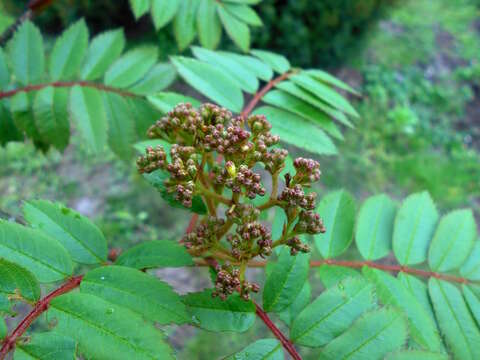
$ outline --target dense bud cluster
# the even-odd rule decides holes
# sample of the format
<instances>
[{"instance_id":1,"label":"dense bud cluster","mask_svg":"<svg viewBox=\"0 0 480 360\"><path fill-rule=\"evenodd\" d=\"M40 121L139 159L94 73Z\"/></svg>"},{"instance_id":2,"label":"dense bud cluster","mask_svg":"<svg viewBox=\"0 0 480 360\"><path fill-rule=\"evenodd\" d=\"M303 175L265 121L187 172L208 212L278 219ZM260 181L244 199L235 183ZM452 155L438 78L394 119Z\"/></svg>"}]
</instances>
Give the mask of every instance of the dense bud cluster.
<instances>
[{"instance_id":1,"label":"dense bud cluster","mask_svg":"<svg viewBox=\"0 0 480 360\"><path fill-rule=\"evenodd\" d=\"M146 155L140 157L137 161L137 166L139 173L150 173L158 169L164 168L166 163L166 154L164 150L160 145L155 148L149 147L146 150Z\"/></svg>"},{"instance_id":2,"label":"dense bud cluster","mask_svg":"<svg viewBox=\"0 0 480 360\"><path fill-rule=\"evenodd\" d=\"M193 232L185 235L183 239L183 242L188 249L201 250L206 250L210 248L217 243L217 235L221 228L224 226L225 222L223 219L211 216L206 217L199 225L197 225Z\"/></svg>"},{"instance_id":3,"label":"dense bud cluster","mask_svg":"<svg viewBox=\"0 0 480 360\"><path fill-rule=\"evenodd\" d=\"M250 292L255 292L255 293L259 291L259 285L245 281L240 280L240 271L232 266L228 262L223 265L218 265L215 270L217 271L217 275L215 283L215 289L211 295L215 297L219 296L223 301L230 295L237 291L244 300L250 300Z\"/></svg>"},{"instance_id":4,"label":"dense bud cluster","mask_svg":"<svg viewBox=\"0 0 480 360\"><path fill-rule=\"evenodd\" d=\"M301 158L297 158L294 162L294 166L296 170L296 174L293 180L295 184L309 184L318 181L321 175L320 165L317 161L310 159Z\"/></svg>"},{"instance_id":5,"label":"dense bud cluster","mask_svg":"<svg viewBox=\"0 0 480 360\"><path fill-rule=\"evenodd\" d=\"M295 236L287 241L286 245L290 247L290 252L292 256L295 256L299 252L306 253L310 252L310 247L306 244L302 243L302 242L299 237Z\"/></svg>"},{"instance_id":6,"label":"dense bud cluster","mask_svg":"<svg viewBox=\"0 0 480 360\"><path fill-rule=\"evenodd\" d=\"M294 161L295 174L285 174L285 187L278 194L278 176L284 168L288 152L278 147L279 137L270 133L271 125L263 115L254 115L247 118L233 116L230 111L211 104L205 104L196 109L189 104L180 104L154 124L148 131L148 137L165 140L171 144L169 158L162 147L147 148L146 154L137 160L138 171L143 174L159 170L168 175L164 183L167 192L175 195L175 199L187 207L191 207L194 196L201 198L210 212L182 239L185 245L195 256L208 255L226 262L217 268L218 272L213 295L224 299L235 291L248 300L251 292L258 292L258 286L245 281L243 272L247 262L257 256L268 257L275 246L287 245L292 255L311 250L300 240L299 235L325 233L324 226L318 214L314 213L316 198L316 192L305 193L305 189L320 178L320 164L312 159L299 158ZM281 207L287 216L281 237L273 240L269 227L260 221L260 213L273 207ZM259 205L253 205L252 200L266 195L261 176L257 169L262 166L272 176L272 193ZM225 216L218 215L219 206L226 206Z\"/></svg>"},{"instance_id":7,"label":"dense bud cluster","mask_svg":"<svg viewBox=\"0 0 480 360\"><path fill-rule=\"evenodd\" d=\"M245 194L249 199L254 199L257 195L264 196L266 191L261 184L261 177L259 174L255 173L245 165L241 165L237 172L235 164L231 161L227 161L224 168L215 178L215 186L225 186L230 189L231 189L233 193L241 194L243 189Z\"/></svg>"},{"instance_id":8,"label":"dense bud cluster","mask_svg":"<svg viewBox=\"0 0 480 360\"><path fill-rule=\"evenodd\" d=\"M298 221L294 228L294 231L299 234L305 233L306 234L312 234L312 235L320 233L325 233L326 230L322 221L319 215L311 211L302 210L298 217Z\"/></svg>"},{"instance_id":9,"label":"dense bud cluster","mask_svg":"<svg viewBox=\"0 0 480 360\"><path fill-rule=\"evenodd\" d=\"M284 202L285 206L289 208L293 208L300 207L307 210L313 210L315 207L315 202L317 194L313 192L307 195L305 193L301 185L298 184L292 187L286 187L279 196L278 199L282 202Z\"/></svg>"}]
</instances>

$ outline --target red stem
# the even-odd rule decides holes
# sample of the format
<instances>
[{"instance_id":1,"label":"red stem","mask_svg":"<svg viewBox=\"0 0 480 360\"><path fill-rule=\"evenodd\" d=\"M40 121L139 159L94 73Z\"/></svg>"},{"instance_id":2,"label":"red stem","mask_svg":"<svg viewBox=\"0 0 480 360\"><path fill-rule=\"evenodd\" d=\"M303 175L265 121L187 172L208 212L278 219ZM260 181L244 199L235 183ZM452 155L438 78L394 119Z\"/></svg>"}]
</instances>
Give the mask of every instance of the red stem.
<instances>
[{"instance_id":1,"label":"red stem","mask_svg":"<svg viewBox=\"0 0 480 360\"><path fill-rule=\"evenodd\" d=\"M55 1L53 0L31 0L28 4L27 6L29 10L31 10L35 12L39 12L42 11L52 4Z\"/></svg>"},{"instance_id":2,"label":"red stem","mask_svg":"<svg viewBox=\"0 0 480 360\"><path fill-rule=\"evenodd\" d=\"M102 84L85 81L77 81L73 82L57 82L26 86L26 87L16 89L4 92L0 92L0 100L4 98L11 97L15 95L20 92L26 92L37 91L50 86L60 88L66 88L76 86L95 88L102 91L111 92L118 94L125 97L138 97L139 95L126 91L117 88L106 86Z\"/></svg>"},{"instance_id":3,"label":"red stem","mask_svg":"<svg viewBox=\"0 0 480 360\"><path fill-rule=\"evenodd\" d=\"M257 316L260 317L265 324L280 341L282 345L295 360L301 360L301 357L293 345L283 334L276 326L271 320L268 316L259 305L255 303Z\"/></svg>"},{"instance_id":4,"label":"red stem","mask_svg":"<svg viewBox=\"0 0 480 360\"><path fill-rule=\"evenodd\" d=\"M263 97L269 91L277 84L285 80L290 76L292 75L292 72L287 72L283 74L274 79L269 82L258 92L257 92L242 112L241 115L244 118L248 117L258 103Z\"/></svg>"},{"instance_id":5,"label":"red stem","mask_svg":"<svg viewBox=\"0 0 480 360\"><path fill-rule=\"evenodd\" d=\"M10 350L12 350L15 346L17 339L21 337L32 323L36 319L44 312L48 309L51 300L78 287L82 281L83 275L73 277L59 288L55 290L40 300L36 304L29 314L21 321L12 333L4 339L2 347L0 351L0 360L3 360Z\"/></svg>"},{"instance_id":6,"label":"red stem","mask_svg":"<svg viewBox=\"0 0 480 360\"><path fill-rule=\"evenodd\" d=\"M392 265L381 264L370 261L349 261L330 259L326 259L324 260L316 260L310 262L310 267L319 267L323 265L329 265L353 268L360 268L364 266L390 272L401 272L429 278L432 277L451 282L455 282L464 284L475 283L479 282L460 277L429 271L408 267L396 264ZM251 261L247 264L248 267L257 268L266 267L266 261ZM201 261L196 265L205 265Z\"/></svg>"}]
</instances>

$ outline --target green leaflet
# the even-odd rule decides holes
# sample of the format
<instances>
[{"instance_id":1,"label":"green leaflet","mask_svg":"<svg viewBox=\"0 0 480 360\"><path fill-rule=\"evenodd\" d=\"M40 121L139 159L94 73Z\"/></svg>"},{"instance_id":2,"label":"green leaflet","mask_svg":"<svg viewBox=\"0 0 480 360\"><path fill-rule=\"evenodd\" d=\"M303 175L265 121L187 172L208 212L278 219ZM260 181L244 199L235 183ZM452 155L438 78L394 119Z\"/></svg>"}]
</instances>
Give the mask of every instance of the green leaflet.
<instances>
[{"instance_id":1,"label":"green leaflet","mask_svg":"<svg viewBox=\"0 0 480 360\"><path fill-rule=\"evenodd\" d=\"M195 57L221 69L232 78L243 91L254 94L257 90L259 86L259 82L255 75L247 69L243 68L243 66L235 60L216 52L198 47L192 47L192 51Z\"/></svg>"},{"instance_id":2,"label":"green leaflet","mask_svg":"<svg viewBox=\"0 0 480 360\"><path fill-rule=\"evenodd\" d=\"M195 24L196 19L196 15L199 4L199 0L182 0L180 4L173 23L174 35L179 48L182 51L187 48L196 37Z\"/></svg>"},{"instance_id":3,"label":"green leaflet","mask_svg":"<svg viewBox=\"0 0 480 360\"><path fill-rule=\"evenodd\" d=\"M151 0L129 0L132 10L136 19L138 19L148 12L150 8L151 2Z\"/></svg>"},{"instance_id":4,"label":"green leaflet","mask_svg":"<svg viewBox=\"0 0 480 360\"><path fill-rule=\"evenodd\" d=\"M407 339L408 333L407 324L402 313L391 308L382 308L382 309L370 312L359 318L348 330L328 344L321 352L321 359L346 359L357 360L361 359L370 360L382 359L388 353L398 350L403 347Z\"/></svg>"},{"instance_id":5,"label":"green leaflet","mask_svg":"<svg viewBox=\"0 0 480 360\"><path fill-rule=\"evenodd\" d=\"M125 38L123 30L111 30L98 35L91 41L81 73L81 78L84 80L95 80L103 76L111 64L115 62L122 52L125 46Z\"/></svg>"},{"instance_id":6,"label":"green leaflet","mask_svg":"<svg viewBox=\"0 0 480 360\"><path fill-rule=\"evenodd\" d=\"M8 334L8 329L6 324L5 319L1 318L0 319L0 340L4 339Z\"/></svg>"},{"instance_id":7,"label":"green leaflet","mask_svg":"<svg viewBox=\"0 0 480 360\"><path fill-rule=\"evenodd\" d=\"M15 125L10 112L5 108L4 103L0 100L0 144L2 146L11 141L23 141L23 136L20 132Z\"/></svg>"},{"instance_id":8,"label":"green leaflet","mask_svg":"<svg viewBox=\"0 0 480 360\"><path fill-rule=\"evenodd\" d=\"M0 221L0 252L3 258L9 261L14 262L32 272L40 282L45 283L61 280L72 274L73 270L73 266L70 258L66 250L55 240L37 230L30 229L17 224L4 221Z\"/></svg>"},{"instance_id":9,"label":"green leaflet","mask_svg":"<svg viewBox=\"0 0 480 360\"><path fill-rule=\"evenodd\" d=\"M349 193L343 190L330 193L323 197L318 206L317 211L321 216L324 222L326 229L326 233L315 236L315 243L323 258L333 258L343 253L349 246L353 239L353 232L355 220L355 201Z\"/></svg>"},{"instance_id":10,"label":"green leaflet","mask_svg":"<svg viewBox=\"0 0 480 360\"><path fill-rule=\"evenodd\" d=\"M384 360L448 360L448 354L443 354L431 352L416 350L404 350L406 351L401 351L389 354Z\"/></svg>"},{"instance_id":11,"label":"green leaflet","mask_svg":"<svg viewBox=\"0 0 480 360\"><path fill-rule=\"evenodd\" d=\"M0 296L18 294L29 301L34 302L40 298L41 292L39 284L36 278L31 272L15 263L0 258Z\"/></svg>"},{"instance_id":12,"label":"green leaflet","mask_svg":"<svg viewBox=\"0 0 480 360\"><path fill-rule=\"evenodd\" d=\"M23 210L25 218L33 227L57 240L66 248L73 260L80 263L89 264L104 263L107 259L107 243L101 231L88 219L75 211L57 203L53 203L45 200L33 200L24 204Z\"/></svg>"},{"instance_id":13,"label":"green leaflet","mask_svg":"<svg viewBox=\"0 0 480 360\"><path fill-rule=\"evenodd\" d=\"M374 288L371 284L361 277L357 277L341 281L338 285L331 288L324 292L301 312L294 320L291 328L290 337L293 342L302 345L312 347L319 347L327 344L348 329L353 322L363 313L376 307L376 302Z\"/></svg>"},{"instance_id":14,"label":"green leaflet","mask_svg":"<svg viewBox=\"0 0 480 360\"><path fill-rule=\"evenodd\" d=\"M180 4L180 0L152 0L152 6L151 10L152 14L152 19L156 30L158 30L163 27L169 22L171 21L177 12Z\"/></svg>"},{"instance_id":15,"label":"green leaflet","mask_svg":"<svg viewBox=\"0 0 480 360\"><path fill-rule=\"evenodd\" d=\"M143 174L143 177L154 187L158 190L162 198L167 201L169 205L174 207L200 214L207 214L207 209L201 196L195 195L192 200L192 205L190 208L186 208L183 204L176 200L175 195L167 191L167 189L164 184L167 179L169 175L166 171L160 169L153 172L149 174Z\"/></svg>"},{"instance_id":16,"label":"green leaflet","mask_svg":"<svg viewBox=\"0 0 480 360\"><path fill-rule=\"evenodd\" d=\"M376 260L387 256L391 250L391 242L393 231L393 227L396 211L396 205L386 194L381 194L367 199L362 206L359 212L355 236L357 247L363 258L367 260Z\"/></svg>"},{"instance_id":17,"label":"green leaflet","mask_svg":"<svg viewBox=\"0 0 480 360\"><path fill-rule=\"evenodd\" d=\"M131 87L129 89L130 92L141 95L147 95L151 94L156 93L163 90L169 86L175 81L176 77L176 73L175 69L171 64L167 63L160 63L156 65L146 74L144 78L140 80Z\"/></svg>"},{"instance_id":18,"label":"green leaflet","mask_svg":"<svg viewBox=\"0 0 480 360\"><path fill-rule=\"evenodd\" d=\"M212 0L199 0L199 5L197 15L197 24L198 34L199 40L202 46L209 49L215 49L218 45L221 39L222 33L222 29L220 21L217 12L216 6L216 2Z\"/></svg>"},{"instance_id":19,"label":"green leaflet","mask_svg":"<svg viewBox=\"0 0 480 360\"><path fill-rule=\"evenodd\" d=\"M480 327L480 288L477 287L478 290L476 292L472 291L474 288L474 284L470 287L466 285L462 285L463 293L466 301L469 307L472 314L476 321L478 326Z\"/></svg>"},{"instance_id":20,"label":"green leaflet","mask_svg":"<svg viewBox=\"0 0 480 360\"><path fill-rule=\"evenodd\" d=\"M467 259L463 265L460 270L461 275L471 280L480 280L480 240L477 240L474 245L469 257Z\"/></svg>"},{"instance_id":21,"label":"green leaflet","mask_svg":"<svg viewBox=\"0 0 480 360\"><path fill-rule=\"evenodd\" d=\"M257 49L253 49L249 52L271 67L275 72L282 74L290 70L290 64L286 58L282 55L277 54L267 51Z\"/></svg>"},{"instance_id":22,"label":"green leaflet","mask_svg":"<svg viewBox=\"0 0 480 360\"><path fill-rule=\"evenodd\" d=\"M56 331L71 337L78 341L79 352L87 358L101 359L134 359L138 360L149 359L173 359L172 351L165 341L162 332L143 320L139 315L126 308L108 302L93 295L81 293L69 293L56 298L52 301L47 315L49 319L56 319Z\"/></svg>"},{"instance_id":23,"label":"green leaflet","mask_svg":"<svg viewBox=\"0 0 480 360\"><path fill-rule=\"evenodd\" d=\"M242 350L226 358L225 360L284 360L284 356L281 343L275 339L262 339L256 341L248 346Z\"/></svg>"},{"instance_id":24,"label":"green leaflet","mask_svg":"<svg viewBox=\"0 0 480 360\"><path fill-rule=\"evenodd\" d=\"M249 25L254 26L262 26L263 24L262 20L257 14L251 7L244 4L232 4L225 2L224 4L224 8L239 20Z\"/></svg>"},{"instance_id":25,"label":"green leaflet","mask_svg":"<svg viewBox=\"0 0 480 360\"><path fill-rule=\"evenodd\" d=\"M134 120L131 107L128 101L119 94L105 92L103 94L103 102L108 123L108 142L110 147L121 159L126 160L131 159L132 153L131 145L137 137L135 131Z\"/></svg>"},{"instance_id":26,"label":"green leaflet","mask_svg":"<svg viewBox=\"0 0 480 360\"><path fill-rule=\"evenodd\" d=\"M45 65L45 56L42 36L38 28L31 21L26 21L18 28L9 44L9 55L13 70L16 80L23 85L30 85L39 83L43 80Z\"/></svg>"},{"instance_id":27,"label":"green leaflet","mask_svg":"<svg viewBox=\"0 0 480 360\"><path fill-rule=\"evenodd\" d=\"M80 69L88 47L89 33L85 21L81 19L66 29L60 37L56 41L50 57L50 76L54 81L63 80L68 80L77 74Z\"/></svg>"},{"instance_id":28,"label":"green leaflet","mask_svg":"<svg viewBox=\"0 0 480 360\"><path fill-rule=\"evenodd\" d=\"M112 87L126 88L143 78L154 65L157 61L158 55L158 49L153 46L143 46L129 51L113 63L106 73L105 76L105 84Z\"/></svg>"},{"instance_id":29,"label":"green leaflet","mask_svg":"<svg viewBox=\"0 0 480 360\"><path fill-rule=\"evenodd\" d=\"M429 244L434 232L439 216L434 204L428 192L422 192L409 195L403 202L397 213L394 224L393 243L393 249L396 259L403 265L408 265L422 263L427 259L427 253Z\"/></svg>"},{"instance_id":30,"label":"green leaflet","mask_svg":"<svg viewBox=\"0 0 480 360\"><path fill-rule=\"evenodd\" d=\"M308 277L310 254L298 254L295 256L291 256L289 247L283 246L277 261L266 280L263 292L263 306L265 311L269 312L273 311L278 312L283 310L293 302L301 291Z\"/></svg>"},{"instance_id":31,"label":"green leaflet","mask_svg":"<svg viewBox=\"0 0 480 360\"><path fill-rule=\"evenodd\" d=\"M434 314L431 302L429 297L427 284L423 281L415 276L400 272L397 277L410 292L414 295L418 302L422 305L424 309L430 317L434 324L436 324L436 320Z\"/></svg>"},{"instance_id":32,"label":"green leaflet","mask_svg":"<svg viewBox=\"0 0 480 360\"><path fill-rule=\"evenodd\" d=\"M275 87L300 99L315 107L328 115L332 118L349 127L353 127L352 123L350 122L345 114L338 110L333 108L329 105L319 99L313 94L290 81L283 81L275 85Z\"/></svg>"},{"instance_id":33,"label":"green leaflet","mask_svg":"<svg viewBox=\"0 0 480 360\"><path fill-rule=\"evenodd\" d=\"M5 54L2 48L0 48L0 89L4 89L10 82L10 75L7 64Z\"/></svg>"},{"instance_id":34,"label":"green leaflet","mask_svg":"<svg viewBox=\"0 0 480 360\"><path fill-rule=\"evenodd\" d=\"M217 332L222 331L228 331L243 332L247 330L253 325L256 316L255 311L255 305L250 301L245 301L237 294L231 295L224 301L217 297L213 299L211 290L206 290L199 293L191 293L184 296L183 299L188 311L194 320L198 322L198 326L204 329Z\"/></svg>"},{"instance_id":35,"label":"green leaflet","mask_svg":"<svg viewBox=\"0 0 480 360\"><path fill-rule=\"evenodd\" d=\"M190 266L194 264L191 255L186 251L185 247L173 241L161 240L156 240L139 244L127 250L120 255L116 261L116 265L120 265L132 267L138 269L153 268Z\"/></svg>"},{"instance_id":36,"label":"green leaflet","mask_svg":"<svg viewBox=\"0 0 480 360\"><path fill-rule=\"evenodd\" d=\"M429 278L429 291L440 329L444 335L445 341L455 357L464 360L472 360L480 358L480 332L473 319L465 303L459 290L452 284L432 278Z\"/></svg>"},{"instance_id":37,"label":"green leaflet","mask_svg":"<svg viewBox=\"0 0 480 360\"><path fill-rule=\"evenodd\" d=\"M219 53L231 58L235 60L248 70L253 73L259 78L265 81L269 81L273 76L273 71L271 67L267 64L261 61L254 57L245 55L241 55L231 52L220 51Z\"/></svg>"},{"instance_id":38,"label":"green leaflet","mask_svg":"<svg viewBox=\"0 0 480 360\"><path fill-rule=\"evenodd\" d=\"M35 123L33 113L31 110L33 103L33 93L19 92L10 99L10 109L15 124L17 128L25 132L31 138L38 141L40 139L40 135Z\"/></svg>"},{"instance_id":39,"label":"green leaflet","mask_svg":"<svg viewBox=\"0 0 480 360\"><path fill-rule=\"evenodd\" d=\"M250 47L250 30L246 23L240 20L226 7L222 3L217 3L217 10L221 21L228 35L239 48L244 52L248 52Z\"/></svg>"},{"instance_id":40,"label":"green leaflet","mask_svg":"<svg viewBox=\"0 0 480 360\"><path fill-rule=\"evenodd\" d=\"M289 326L291 326L292 322L303 309L310 303L311 295L311 289L310 282L306 281L302 289L293 302L285 309L278 313L279 318L283 321Z\"/></svg>"},{"instance_id":41,"label":"green leaflet","mask_svg":"<svg viewBox=\"0 0 480 360\"><path fill-rule=\"evenodd\" d=\"M308 91L312 93L321 100L332 106L337 109L345 113L354 117L359 117L358 113L355 110L345 98L344 98L338 93L323 83L311 77L306 73L302 73L289 77L291 81Z\"/></svg>"},{"instance_id":42,"label":"green leaflet","mask_svg":"<svg viewBox=\"0 0 480 360\"><path fill-rule=\"evenodd\" d=\"M436 325L432 320L427 312L424 308L411 292L398 280L384 271L364 267L363 272L368 279L375 283L379 300L386 305L391 305L402 310L407 315L407 319L409 323L410 334L413 339L425 349L437 352L442 350L441 340L437 331Z\"/></svg>"},{"instance_id":43,"label":"green leaflet","mask_svg":"<svg viewBox=\"0 0 480 360\"><path fill-rule=\"evenodd\" d=\"M337 284L338 282L343 281L348 278L360 277L362 275L358 271L351 268L333 265L324 264L318 268L318 273L319 277L325 288L329 288Z\"/></svg>"},{"instance_id":44,"label":"green leaflet","mask_svg":"<svg viewBox=\"0 0 480 360\"><path fill-rule=\"evenodd\" d=\"M265 106L255 109L254 114L264 114L273 127L272 132L279 135L282 141L293 145L313 153L324 155L332 155L337 153L337 149L331 140L320 128L298 116L289 112L277 108Z\"/></svg>"},{"instance_id":45,"label":"green leaflet","mask_svg":"<svg viewBox=\"0 0 480 360\"><path fill-rule=\"evenodd\" d=\"M307 70L306 73L311 76L327 84L334 86L338 88L349 92L356 95L360 95L359 94L356 90L352 88L347 84L326 72L325 71L314 69L316 70Z\"/></svg>"},{"instance_id":46,"label":"green leaflet","mask_svg":"<svg viewBox=\"0 0 480 360\"><path fill-rule=\"evenodd\" d=\"M138 138L145 138L148 129L152 125L161 117L161 113L151 104L145 99L137 98L126 98L129 104L132 111L136 133Z\"/></svg>"},{"instance_id":47,"label":"green leaflet","mask_svg":"<svg viewBox=\"0 0 480 360\"><path fill-rule=\"evenodd\" d=\"M332 136L343 141L343 136L337 127L325 113L317 109L311 105L296 97L289 94L289 93L278 90L274 90L268 92L262 99L265 103L276 106L284 110L289 111L302 117L307 120L317 124L328 133Z\"/></svg>"},{"instance_id":48,"label":"green leaflet","mask_svg":"<svg viewBox=\"0 0 480 360\"><path fill-rule=\"evenodd\" d=\"M16 347L13 359L16 360L70 360L75 359L76 348L76 344L74 340L70 338L55 332L45 332L43 333L36 333L25 343L23 342L19 342Z\"/></svg>"},{"instance_id":49,"label":"green leaflet","mask_svg":"<svg viewBox=\"0 0 480 360\"><path fill-rule=\"evenodd\" d=\"M477 228L472 210L466 209L464 210L455 210L442 217L439 223L434 236L430 245L428 256L428 262L431 269L440 272L446 272L460 267L468 257L471 251L477 236Z\"/></svg>"},{"instance_id":50,"label":"green leaflet","mask_svg":"<svg viewBox=\"0 0 480 360\"><path fill-rule=\"evenodd\" d=\"M99 297L110 302L127 308L142 315L147 320L165 324L172 323L181 324L189 322L190 318L187 314L185 306L181 301L180 296L174 292L170 285L150 275L135 269L121 266L110 266L93 269L86 274L81 284L81 292L88 293Z\"/></svg>"},{"instance_id":51,"label":"green leaflet","mask_svg":"<svg viewBox=\"0 0 480 360\"><path fill-rule=\"evenodd\" d=\"M199 101L193 98L179 94L171 92L162 92L155 95L149 96L147 98L150 103L160 111L163 113L167 113L180 103L191 103L193 107L197 107L201 105Z\"/></svg>"},{"instance_id":52,"label":"green leaflet","mask_svg":"<svg viewBox=\"0 0 480 360\"><path fill-rule=\"evenodd\" d=\"M104 149L107 139L107 120L101 94L97 89L92 88L82 87L77 85L72 88L70 96L70 114L73 120L82 134L86 142L92 150L98 153Z\"/></svg>"},{"instance_id":53,"label":"green leaflet","mask_svg":"<svg viewBox=\"0 0 480 360\"><path fill-rule=\"evenodd\" d=\"M68 104L69 90L62 88L46 87L36 92L33 104L33 112L35 124L40 136L46 143L50 143L55 146L58 150L63 151L68 145L70 137L70 125L68 119Z\"/></svg>"},{"instance_id":54,"label":"green leaflet","mask_svg":"<svg viewBox=\"0 0 480 360\"><path fill-rule=\"evenodd\" d=\"M230 77L216 67L207 63L201 62L197 60L183 57L172 57L171 62L185 81L194 88L204 95L210 98L219 104L235 112L240 112L243 105L243 95L241 91Z\"/></svg>"},{"instance_id":55,"label":"green leaflet","mask_svg":"<svg viewBox=\"0 0 480 360\"><path fill-rule=\"evenodd\" d=\"M0 313L3 314L13 314L11 310L11 305L10 301L7 296L5 296L2 294L0 294Z\"/></svg>"}]
</instances>

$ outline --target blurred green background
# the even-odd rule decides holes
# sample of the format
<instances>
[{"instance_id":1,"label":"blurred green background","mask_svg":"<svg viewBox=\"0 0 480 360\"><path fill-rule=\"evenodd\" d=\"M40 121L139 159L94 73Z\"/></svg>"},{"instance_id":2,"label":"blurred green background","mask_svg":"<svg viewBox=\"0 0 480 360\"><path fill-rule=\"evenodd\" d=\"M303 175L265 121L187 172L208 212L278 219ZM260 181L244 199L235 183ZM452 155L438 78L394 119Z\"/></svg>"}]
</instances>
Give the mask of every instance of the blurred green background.
<instances>
[{"instance_id":1,"label":"blurred green background","mask_svg":"<svg viewBox=\"0 0 480 360\"><path fill-rule=\"evenodd\" d=\"M354 129L344 129L345 140L338 144L340 156L318 158L322 165L323 176L319 190L321 194L342 187L355 194L359 202L372 193L386 192L398 199L408 193L425 189L429 190L442 212L457 207L472 207L480 224L480 119L480 0L411 0L407 1L379 0L266 0L256 7L265 24L253 33L253 46L284 53L296 66L326 68L360 91L363 96L351 100L361 116ZM100 157L94 156L84 149L78 137L73 137L72 143L64 155L53 151L43 154L35 151L31 144L12 144L0 149L0 209L13 214L20 214L21 201L39 197L61 201L91 217L101 226L112 247L126 248L133 243L153 239L179 239L189 218L187 212L167 207L160 197L135 174L133 164L125 164L107 152ZM147 16L135 23L126 1L60 0L34 21L51 37L55 36L68 24L80 17L86 17L92 33L115 27L125 26L130 44L147 41L158 43L164 56L178 51L169 28L156 34ZM222 336L188 328L173 330L172 339L181 352L180 359L212 359L241 348L264 331L261 323L246 334ZM162 274L185 289L198 286L196 282L209 281L206 271L203 280L199 280L192 274ZM26 1L2 0L4 10L15 16L20 14ZM225 38L223 48L234 48ZM318 283L318 274L314 273L312 283Z\"/></svg>"}]
</instances>

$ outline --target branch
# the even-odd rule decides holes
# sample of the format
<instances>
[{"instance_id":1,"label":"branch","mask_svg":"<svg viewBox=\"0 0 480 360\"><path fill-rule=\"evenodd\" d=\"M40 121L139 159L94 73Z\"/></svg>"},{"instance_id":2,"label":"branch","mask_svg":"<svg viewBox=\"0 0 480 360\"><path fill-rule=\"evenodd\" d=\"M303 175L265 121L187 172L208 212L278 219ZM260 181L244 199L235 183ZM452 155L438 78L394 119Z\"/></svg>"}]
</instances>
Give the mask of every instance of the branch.
<instances>
[{"instance_id":1,"label":"branch","mask_svg":"<svg viewBox=\"0 0 480 360\"><path fill-rule=\"evenodd\" d=\"M293 345L283 334L276 326L271 320L268 316L259 305L254 302L256 309L256 313L258 317L260 317L265 324L280 341L282 345L288 352L294 360L302 360L301 356L300 356Z\"/></svg>"},{"instance_id":2,"label":"branch","mask_svg":"<svg viewBox=\"0 0 480 360\"><path fill-rule=\"evenodd\" d=\"M32 323L35 320L44 312L48 309L50 302L55 298L71 291L79 286L83 278L83 274L79 276L73 277L67 282L59 288L55 290L36 303L36 304L29 314L21 321L12 333L3 340L3 344L0 350L0 360L4 359L10 350L14 348L17 340L22 336Z\"/></svg>"},{"instance_id":3,"label":"branch","mask_svg":"<svg viewBox=\"0 0 480 360\"><path fill-rule=\"evenodd\" d=\"M126 91L116 88L107 86L99 83L95 83L86 81L75 81L71 82L57 82L26 86L26 87L16 89L4 92L0 92L0 99L11 97L15 95L20 92L28 92L37 91L50 86L60 88L68 88L76 86L87 87L94 88L103 91L115 93L125 97L140 97L139 95Z\"/></svg>"},{"instance_id":4,"label":"branch","mask_svg":"<svg viewBox=\"0 0 480 360\"><path fill-rule=\"evenodd\" d=\"M330 259L323 260L312 260L310 263L310 267L319 267L323 265L339 266L353 268L361 268L365 266L385 271L398 273L399 272L420 276L428 278L432 277L450 282L454 282L464 284L480 284L480 281L470 280L466 278L440 273L417 269L396 264L397 265L391 265L381 264L369 261L349 261ZM266 266L267 262L265 261L250 261L246 266L253 268L262 268ZM196 260L196 266L208 266L203 260Z\"/></svg>"},{"instance_id":5,"label":"branch","mask_svg":"<svg viewBox=\"0 0 480 360\"><path fill-rule=\"evenodd\" d=\"M258 103L263 97L269 91L277 84L285 80L289 77L295 73L293 72L287 72L283 74L272 80L265 85L260 91L256 93L252 99L244 109L241 114L242 118L247 118L253 110Z\"/></svg>"}]
</instances>

